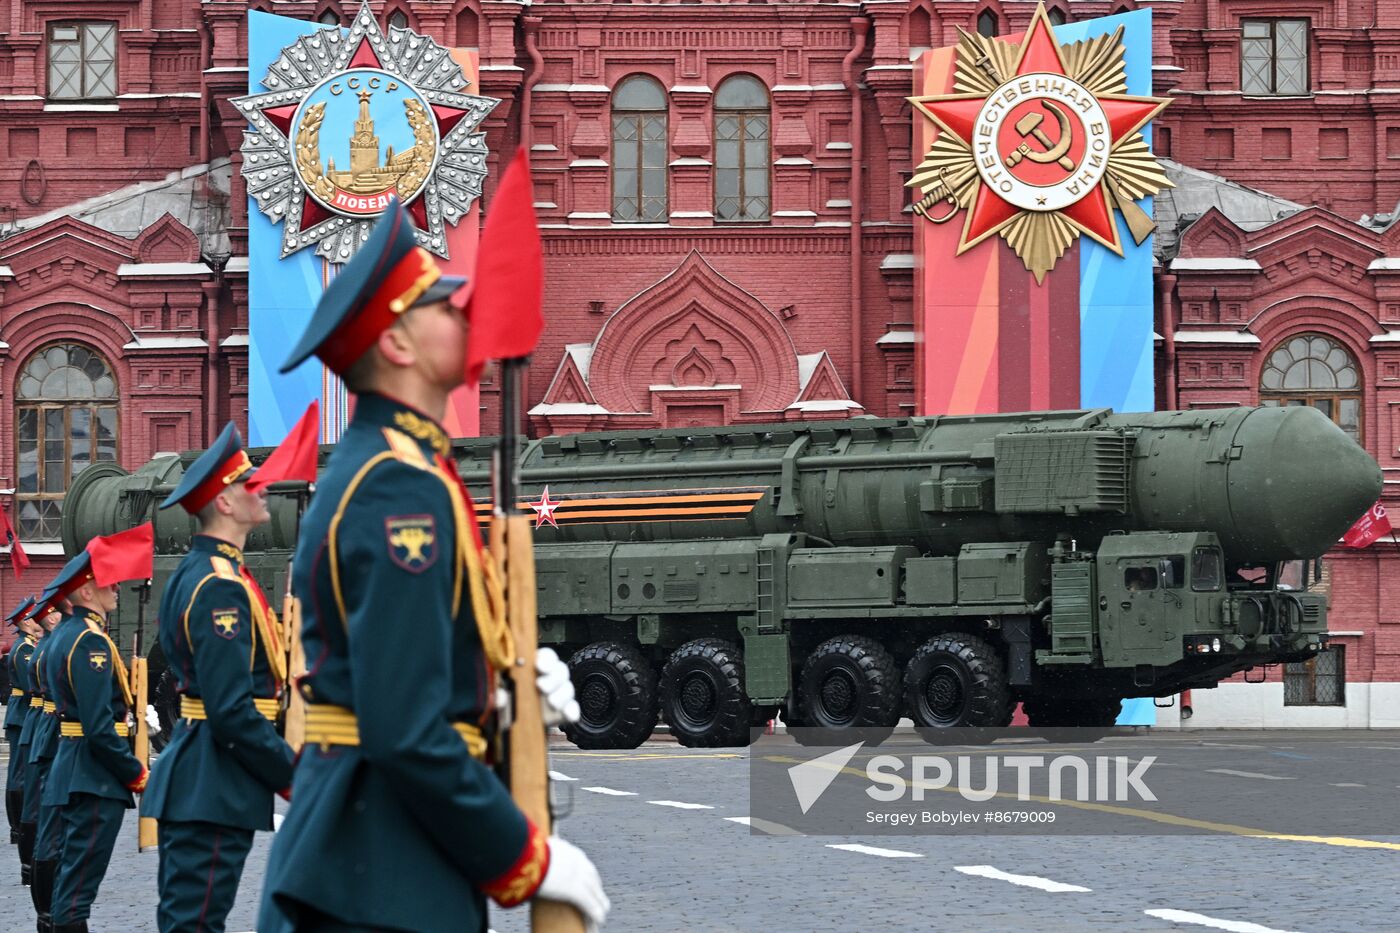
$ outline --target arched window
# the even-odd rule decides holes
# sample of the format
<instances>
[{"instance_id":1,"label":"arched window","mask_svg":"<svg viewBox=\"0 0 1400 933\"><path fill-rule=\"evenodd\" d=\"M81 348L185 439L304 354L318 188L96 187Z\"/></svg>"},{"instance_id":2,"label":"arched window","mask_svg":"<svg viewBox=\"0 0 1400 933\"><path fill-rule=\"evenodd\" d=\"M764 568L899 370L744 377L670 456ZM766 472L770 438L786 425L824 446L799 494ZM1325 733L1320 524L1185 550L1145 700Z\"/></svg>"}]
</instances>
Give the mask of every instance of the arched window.
<instances>
[{"instance_id":1,"label":"arched window","mask_svg":"<svg viewBox=\"0 0 1400 933\"><path fill-rule=\"evenodd\" d=\"M405 12L401 10L394 10L388 17L387 22L389 26L404 29L409 28L409 19Z\"/></svg>"},{"instance_id":2,"label":"arched window","mask_svg":"<svg viewBox=\"0 0 1400 933\"><path fill-rule=\"evenodd\" d=\"M1362 385L1360 368L1351 353L1335 340L1318 334L1301 334L1286 339L1266 359L1261 376L1261 406L1311 406L1319 409L1357 441L1361 443Z\"/></svg>"},{"instance_id":3,"label":"arched window","mask_svg":"<svg viewBox=\"0 0 1400 933\"><path fill-rule=\"evenodd\" d=\"M667 192L667 98L661 86L650 77L634 76L623 80L612 93L613 178L613 220L620 223L663 222L668 218Z\"/></svg>"},{"instance_id":4,"label":"arched window","mask_svg":"<svg viewBox=\"0 0 1400 933\"><path fill-rule=\"evenodd\" d=\"M329 26L339 26L341 21L339 15L334 9L327 7L318 14L316 18L316 22L322 25Z\"/></svg>"},{"instance_id":5,"label":"arched window","mask_svg":"<svg viewBox=\"0 0 1400 933\"><path fill-rule=\"evenodd\" d=\"M769 218L770 202L770 110L767 89L758 79L747 75L736 75L724 81L715 93L715 219L723 221L764 221Z\"/></svg>"},{"instance_id":6,"label":"arched window","mask_svg":"<svg viewBox=\"0 0 1400 933\"><path fill-rule=\"evenodd\" d=\"M977 16L977 31L981 36L989 38L996 37L999 33L999 23L996 14L991 10L984 10Z\"/></svg>"},{"instance_id":7,"label":"arched window","mask_svg":"<svg viewBox=\"0 0 1400 933\"><path fill-rule=\"evenodd\" d=\"M1068 16L1061 8L1052 8L1047 11L1047 17L1053 26L1058 26L1066 24Z\"/></svg>"},{"instance_id":8,"label":"arched window","mask_svg":"<svg viewBox=\"0 0 1400 933\"><path fill-rule=\"evenodd\" d=\"M110 367L97 353L81 345L64 343L46 346L28 359L19 377L16 393L17 467L16 505L19 519L19 538L26 540L58 540L63 500L71 478L92 463L117 460L117 385Z\"/></svg>"}]
</instances>

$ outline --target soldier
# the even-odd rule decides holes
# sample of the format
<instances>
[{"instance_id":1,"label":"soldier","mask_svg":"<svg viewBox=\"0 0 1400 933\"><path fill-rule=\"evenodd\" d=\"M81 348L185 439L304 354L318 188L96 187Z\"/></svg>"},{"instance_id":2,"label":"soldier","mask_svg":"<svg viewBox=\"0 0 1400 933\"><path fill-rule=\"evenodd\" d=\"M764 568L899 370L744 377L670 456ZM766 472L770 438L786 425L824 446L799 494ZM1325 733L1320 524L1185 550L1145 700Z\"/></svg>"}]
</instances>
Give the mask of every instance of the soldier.
<instances>
[{"instance_id":1,"label":"soldier","mask_svg":"<svg viewBox=\"0 0 1400 933\"><path fill-rule=\"evenodd\" d=\"M358 395L352 420L329 460L303 522L293 565L293 587L305 610L302 633L310 670L298 683L309 705L289 813L272 844L258 928L262 933L381 930L456 933L487 928L486 896L508 908L537 895L576 905L592 923L602 923L609 905L596 870L582 850L556 837L547 837L521 813L487 761L496 671L509 662L501 648L509 632L484 592L478 536L439 421L451 390L463 382L467 329L464 317L447 300L465 281L445 275L415 239L406 211L394 201L358 253L333 280L283 372L316 355ZM578 711L563 663L542 651L537 669L545 713L555 718Z\"/></svg>"},{"instance_id":2,"label":"soldier","mask_svg":"<svg viewBox=\"0 0 1400 933\"><path fill-rule=\"evenodd\" d=\"M107 868L125 810L135 807L133 795L145 789L148 768L134 756L128 742L131 705L130 679L117 647L106 632L107 619L117 606L118 586L100 586L94 578L92 557L86 550L70 560L51 587L57 596L71 599L72 611L43 662L45 679L61 715L59 747L44 789L43 804L57 808L60 819L61 849L51 898L53 933L85 933L92 904Z\"/></svg>"},{"instance_id":3,"label":"soldier","mask_svg":"<svg viewBox=\"0 0 1400 933\"><path fill-rule=\"evenodd\" d=\"M235 426L230 422L213 445L195 462L160 508L179 505L199 520L200 532L166 586L160 604L160 643L181 695L181 718L155 766L142 803L142 815L159 819L160 901L157 917L160 933L220 933L233 903L255 830L272 830L273 793L290 794L293 755L274 727L286 671L276 622L259 587L244 569L242 551L249 531L270 519L265 494L249 492L245 483L254 473Z\"/></svg>"},{"instance_id":4,"label":"soldier","mask_svg":"<svg viewBox=\"0 0 1400 933\"><path fill-rule=\"evenodd\" d=\"M9 749L5 798L11 844L17 844L19 837L19 826L23 795L19 780L22 772L17 748L29 700L27 668L38 638L39 628L38 623L24 617L36 600L31 595L6 617L5 622L15 626L20 635L12 645L6 661L11 688L4 721L6 739Z\"/></svg>"},{"instance_id":5,"label":"soldier","mask_svg":"<svg viewBox=\"0 0 1400 933\"><path fill-rule=\"evenodd\" d=\"M28 885L35 881L34 864L41 859L46 863L43 885L31 892L37 911L52 878L52 834L45 835L43 848L35 850L40 837L41 795L55 748L57 728L53 713L54 707L46 692L42 672L42 662L52 644L52 633L62 617L51 589L47 588L27 614L28 618L38 622L41 632L26 673L31 695L28 714L22 727L19 747L23 772L19 846L21 861L22 880Z\"/></svg>"}]
</instances>

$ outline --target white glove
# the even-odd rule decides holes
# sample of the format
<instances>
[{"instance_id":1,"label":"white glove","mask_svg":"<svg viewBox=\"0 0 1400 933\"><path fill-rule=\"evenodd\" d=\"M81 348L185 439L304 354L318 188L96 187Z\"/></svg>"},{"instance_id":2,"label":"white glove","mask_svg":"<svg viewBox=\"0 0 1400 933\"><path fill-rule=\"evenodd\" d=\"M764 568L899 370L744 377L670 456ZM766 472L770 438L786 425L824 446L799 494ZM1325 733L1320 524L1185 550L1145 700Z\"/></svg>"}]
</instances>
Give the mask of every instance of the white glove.
<instances>
[{"instance_id":1,"label":"white glove","mask_svg":"<svg viewBox=\"0 0 1400 933\"><path fill-rule=\"evenodd\" d=\"M560 660L552 648L543 647L538 649L536 656L537 687L541 696L541 711L546 726L556 726L564 722L575 723L579 720L581 712L570 677L567 664Z\"/></svg>"},{"instance_id":2,"label":"white glove","mask_svg":"<svg viewBox=\"0 0 1400 933\"><path fill-rule=\"evenodd\" d=\"M149 729L149 734L154 735L161 733L161 725L159 716L154 706L147 704L145 711L145 719Z\"/></svg>"},{"instance_id":3,"label":"white glove","mask_svg":"<svg viewBox=\"0 0 1400 933\"><path fill-rule=\"evenodd\" d=\"M610 901L603 889L601 879L595 866L582 850L558 836L551 836L548 841L550 853L549 868L536 894L537 898L567 903L579 909L584 916L590 933L598 928L605 920L610 908Z\"/></svg>"}]
</instances>

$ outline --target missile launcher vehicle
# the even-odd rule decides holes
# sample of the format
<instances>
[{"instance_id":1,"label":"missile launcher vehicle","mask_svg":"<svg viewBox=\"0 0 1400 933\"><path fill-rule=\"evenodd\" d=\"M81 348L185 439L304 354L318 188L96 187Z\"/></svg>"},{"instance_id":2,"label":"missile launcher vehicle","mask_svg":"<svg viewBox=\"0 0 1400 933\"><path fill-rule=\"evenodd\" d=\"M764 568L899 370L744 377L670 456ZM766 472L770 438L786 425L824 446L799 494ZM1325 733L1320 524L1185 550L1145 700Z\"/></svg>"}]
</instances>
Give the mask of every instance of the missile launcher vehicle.
<instances>
[{"instance_id":1,"label":"missile launcher vehicle","mask_svg":"<svg viewBox=\"0 0 1400 933\"><path fill-rule=\"evenodd\" d=\"M1125 414L1103 410L810 422L552 436L524 443L521 505L534 509L540 641L569 659L584 716L567 734L586 749L636 747L663 717L678 741L693 746L737 746L781 708L785 722L822 730L890 726L906 715L921 729L1007 726L1017 701L1036 726L1108 726L1126 696L1170 697L1261 666L1311 658L1327 641L1327 596L1308 588L1321 578L1321 557L1381 494L1376 461L1321 413L1303 406ZM156 523L157 588L185 551L194 528L189 517L153 509L198 452L157 458L131 475L112 464L93 465L76 479L64 505L64 543L71 553L91 539L150 519ZM296 530L298 490L273 488L273 522L255 532L245 548L248 564L270 594L281 594ZM455 460L470 490L487 492L492 439L455 441ZM122 600L117 635L133 631L136 599ZM478 516L490 522L490 498L477 499Z\"/></svg>"}]
</instances>

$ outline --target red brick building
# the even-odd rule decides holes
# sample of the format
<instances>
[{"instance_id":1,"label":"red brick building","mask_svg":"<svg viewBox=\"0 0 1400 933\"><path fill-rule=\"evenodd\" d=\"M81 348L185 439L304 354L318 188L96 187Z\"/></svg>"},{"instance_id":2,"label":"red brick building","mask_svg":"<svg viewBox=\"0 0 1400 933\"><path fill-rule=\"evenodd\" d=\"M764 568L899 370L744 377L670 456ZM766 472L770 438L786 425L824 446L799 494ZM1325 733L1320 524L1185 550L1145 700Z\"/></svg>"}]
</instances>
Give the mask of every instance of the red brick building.
<instances>
[{"instance_id":1,"label":"red brick building","mask_svg":"<svg viewBox=\"0 0 1400 933\"><path fill-rule=\"evenodd\" d=\"M1010 35L1023 31L1035 5L1027 0L907 0L641 3L394 0L370 4L383 19L481 53L480 93L503 99L485 124L493 160L524 142L534 158L537 209L546 228L548 331L530 378L531 429L539 432L911 412L914 382L912 218L903 184L911 165L911 61L921 49L954 43L957 27ZM353 12L327 0L84 0L80 4L13 0L0 13L0 490L36 564L30 586L57 567L62 496L73 473L100 458L135 468L157 452L202 446L224 420L247 418L247 201L236 169L243 125L227 101L247 91L246 14L249 8L333 24ZM1264 403L1319 405L1359 438L1393 478L1400 473L1400 231L1391 225L1400 182L1400 0L1270 5L1244 0L1205 3L1053 0L1052 19L1088 18L1139 7L1153 9L1155 92L1175 98L1155 129L1178 189L1158 199L1159 402L1164 408ZM1334 555L1334 627L1344 648L1344 705L1305 710L1320 721L1380 722L1400 680L1400 622L1378 550ZM1291 678L1291 700L1333 702L1341 679L1326 669ZM14 603L22 589L0 574L0 602ZM489 384L482 399L489 420L497 400ZM1196 697L1201 722L1218 701Z\"/></svg>"}]
</instances>

